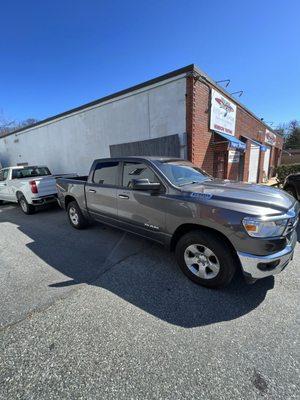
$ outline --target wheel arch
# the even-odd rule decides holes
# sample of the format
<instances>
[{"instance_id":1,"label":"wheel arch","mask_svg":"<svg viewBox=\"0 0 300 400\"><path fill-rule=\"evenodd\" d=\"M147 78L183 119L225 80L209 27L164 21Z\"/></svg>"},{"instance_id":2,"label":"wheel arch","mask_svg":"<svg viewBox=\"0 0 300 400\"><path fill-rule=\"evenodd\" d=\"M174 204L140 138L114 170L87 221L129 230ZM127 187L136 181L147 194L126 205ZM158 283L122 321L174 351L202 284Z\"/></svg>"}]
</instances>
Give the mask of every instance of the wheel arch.
<instances>
[{"instance_id":1,"label":"wheel arch","mask_svg":"<svg viewBox=\"0 0 300 400\"><path fill-rule=\"evenodd\" d=\"M179 240L182 236L192 231L196 231L210 232L221 240L225 242L231 249L234 255L238 256L237 255L236 251L231 241L221 232L213 228L201 225L188 223L187 224L183 224L178 227L175 231L171 239L170 246L170 251L174 251Z\"/></svg>"},{"instance_id":2,"label":"wheel arch","mask_svg":"<svg viewBox=\"0 0 300 400\"><path fill-rule=\"evenodd\" d=\"M24 194L19 190L17 190L15 194L18 202L23 195L25 198L26 198Z\"/></svg>"},{"instance_id":3,"label":"wheel arch","mask_svg":"<svg viewBox=\"0 0 300 400\"><path fill-rule=\"evenodd\" d=\"M75 201L78 205L76 198L70 195L67 195L64 199L65 208L67 209L68 205L72 202Z\"/></svg>"}]
</instances>

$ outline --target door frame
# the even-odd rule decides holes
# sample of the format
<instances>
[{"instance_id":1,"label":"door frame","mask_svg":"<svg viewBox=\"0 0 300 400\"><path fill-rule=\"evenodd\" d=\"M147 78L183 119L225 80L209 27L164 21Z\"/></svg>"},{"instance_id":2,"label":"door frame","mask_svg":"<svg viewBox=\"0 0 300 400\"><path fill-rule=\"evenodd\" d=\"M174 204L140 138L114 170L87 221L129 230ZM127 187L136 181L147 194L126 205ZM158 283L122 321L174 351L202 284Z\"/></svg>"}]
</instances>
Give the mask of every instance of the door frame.
<instances>
[{"instance_id":1,"label":"door frame","mask_svg":"<svg viewBox=\"0 0 300 400\"><path fill-rule=\"evenodd\" d=\"M118 173L119 174L118 185L117 184L118 189L121 189L134 191L134 190L129 188L125 188L123 185L123 178L124 164L127 163L136 163L145 164L156 176L163 187L164 189L164 193L166 192L167 188L161 177L157 171L154 168L151 163L150 163L146 160L138 159L134 160L130 159L123 159L119 161L120 165Z\"/></svg>"},{"instance_id":2,"label":"door frame","mask_svg":"<svg viewBox=\"0 0 300 400\"><path fill-rule=\"evenodd\" d=\"M0 188L2 188L6 191L5 192L1 190L0 189L0 194L2 198L2 200L6 201L10 201L10 200L12 196L10 196L8 183L9 181L10 173L10 169L8 168L2 168L1 171L7 170L8 172L7 176L5 180L1 180L0 183Z\"/></svg>"},{"instance_id":3,"label":"door frame","mask_svg":"<svg viewBox=\"0 0 300 400\"><path fill-rule=\"evenodd\" d=\"M117 191L119 182L120 172L121 160L115 159L114 160L108 159L99 159L95 160L90 171L87 181L85 185L85 191L86 205L88 213L92 215L95 219L101 222L102 221L111 225L117 226L117 219L118 221L117 212ZM108 189L115 192L115 197L116 213L114 214L109 213L105 212L100 212L89 208L87 198L88 200L88 195L87 191L90 189L93 190L104 189ZM107 162L114 162L118 163L118 166L116 174L116 179L115 184L101 184L94 182L94 177L95 171L97 164L101 163L105 163Z\"/></svg>"},{"instance_id":4,"label":"door frame","mask_svg":"<svg viewBox=\"0 0 300 400\"><path fill-rule=\"evenodd\" d=\"M255 143L250 142L249 160L248 180L249 183L258 183L259 179L260 168L261 150L260 146L255 144ZM256 173L256 180L255 182L251 182L249 181L250 175L250 170L251 152L252 146L258 148L259 153L258 154L257 172Z\"/></svg>"},{"instance_id":5,"label":"door frame","mask_svg":"<svg viewBox=\"0 0 300 400\"><path fill-rule=\"evenodd\" d=\"M218 178L221 179L227 179L228 169L228 148L227 150L221 151L218 150L214 151L213 162L213 176L216 177L217 177L217 164L215 161L218 154L224 154L224 174L223 178Z\"/></svg>"},{"instance_id":6,"label":"door frame","mask_svg":"<svg viewBox=\"0 0 300 400\"><path fill-rule=\"evenodd\" d=\"M129 195L129 197L134 195L134 193L139 193L142 195L151 197L156 198L160 196L165 196L167 192L167 188L160 175L159 174L148 160L138 158L134 160L132 159L124 159L120 160L119 178L117 190L117 198L118 220L118 226L127 231L158 242L164 244L165 242L165 225L162 230L156 231L140 225L134 221L130 221L124 218L120 218L119 213L119 202L121 201L118 197L119 194ZM151 170L155 175L161 184L163 189L163 190L156 193L151 193L146 190L136 190L129 188L123 186L123 180L124 164L126 163L138 163L143 164ZM131 201L130 197L128 201Z\"/></svg>"},{"instance_id":7,"label":"door frame","mask_svg":"<svg viewBox=\"0 0 300 400\"><path fill-rule=\"evenodd\" d=\"M268 167L268 171L266 175L266 179L269 180L270 170L271 159L272 151L272 147L266 145L267 150L264 153L263 170L264 172L265 170L265 159L267 151L269 150L269 156Z\"/></svg>"}]
</instances>

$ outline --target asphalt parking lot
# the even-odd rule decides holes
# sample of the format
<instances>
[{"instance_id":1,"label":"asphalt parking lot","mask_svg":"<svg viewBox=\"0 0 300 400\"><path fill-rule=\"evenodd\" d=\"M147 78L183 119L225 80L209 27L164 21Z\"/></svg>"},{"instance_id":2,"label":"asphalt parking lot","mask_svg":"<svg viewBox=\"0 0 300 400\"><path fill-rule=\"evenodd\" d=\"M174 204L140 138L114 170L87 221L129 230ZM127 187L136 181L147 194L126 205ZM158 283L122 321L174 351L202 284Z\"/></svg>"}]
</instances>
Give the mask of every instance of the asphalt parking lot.
<instances>
[{"instance_id":1,"label":"asphalt parking lot","mask_svg":"<svg viewBox=\"0 0 300 400\"><path fill-rule=\"evenodd\" d=\"M298 242L293 263L280 275L262 280L251 286L245 284L239 275L227 289L220 291L209 290L195 285L181 274L172 255L157 245L102 225L95 225L84 231L76 231L68 224L65 213L57 208L42 211L32 216L25 216L16 206L7 205L0 207L0 291L1 295L0 334L0 399L18 399L286 399L299 399L299 289L300 247Z\"/></svg>"}]
</instances>

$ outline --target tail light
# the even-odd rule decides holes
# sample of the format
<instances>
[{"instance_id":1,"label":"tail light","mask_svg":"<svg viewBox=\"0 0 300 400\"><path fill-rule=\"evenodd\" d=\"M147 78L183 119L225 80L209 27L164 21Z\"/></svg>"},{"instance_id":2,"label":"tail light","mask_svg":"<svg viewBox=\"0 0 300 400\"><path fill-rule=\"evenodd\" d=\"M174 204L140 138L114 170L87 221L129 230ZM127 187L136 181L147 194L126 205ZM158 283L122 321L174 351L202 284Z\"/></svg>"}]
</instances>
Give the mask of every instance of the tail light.
<instances>
[{"instance_id":1,"label":"tail light","mask_svg":"<svg viewBox=\"0 0 300 400\"><path fill-rule=\"evenodd\" d=\"M36 194L38 193L38 189L37 186L36 181L32 180L34 181L29 181L29 183L31 190L32 193Z\"/></svg>"}]
</instances>

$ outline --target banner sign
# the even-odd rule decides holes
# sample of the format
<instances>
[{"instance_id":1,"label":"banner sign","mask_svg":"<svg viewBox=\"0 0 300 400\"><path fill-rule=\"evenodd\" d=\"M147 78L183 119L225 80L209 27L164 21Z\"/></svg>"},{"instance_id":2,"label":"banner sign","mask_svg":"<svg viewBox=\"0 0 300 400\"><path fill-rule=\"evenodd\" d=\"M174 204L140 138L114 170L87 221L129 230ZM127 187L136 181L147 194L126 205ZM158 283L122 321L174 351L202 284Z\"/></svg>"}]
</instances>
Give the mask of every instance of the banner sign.
<instances>
[{"instance_id":1,"label":"banner sign","mask_svg":"<svg viewBox=\"0 0 300 400\"><path fill-rule=\"evenodd\" d=\"M265 143L269 144L273 146L277 145L276 144L276 134L275 134L267 129L266 128L265 137Z\"/></svg>"},{"instance_id":2,"label":"banner sign","mask_svg":"<svg viewBox=\"0 0 300 400\"><path fill-rule=\"evenodd\" d=\"M230 101L217 91L212 88L211 95L211 108L210 125L210 129L216 131L233 135L235 134L236 114L236 105Z\"/></svg>"},{"instance_id":3,"label":"banner sign","mask_svg":"<svg viewBox=\"0 0 300 400\"><path fill-rule=\"evenodd\" d=\"M239 163L240 157L240 152L235 150L229 150L228 153L228 163Z\"/></svg>"}]
</instances>

